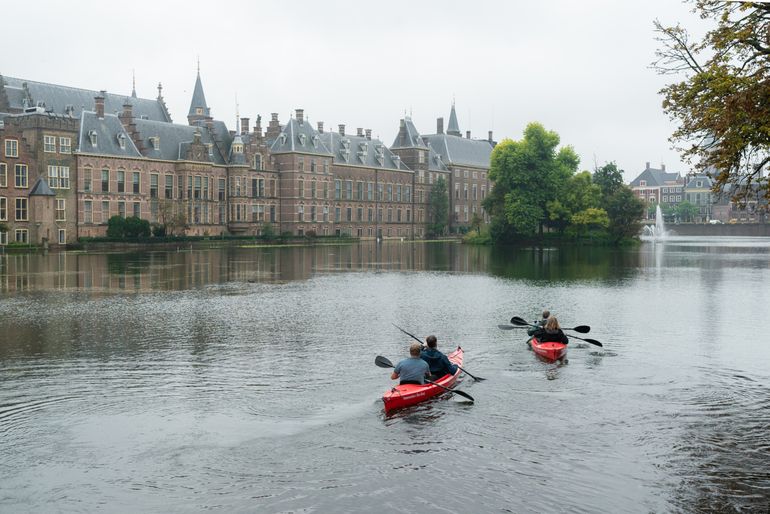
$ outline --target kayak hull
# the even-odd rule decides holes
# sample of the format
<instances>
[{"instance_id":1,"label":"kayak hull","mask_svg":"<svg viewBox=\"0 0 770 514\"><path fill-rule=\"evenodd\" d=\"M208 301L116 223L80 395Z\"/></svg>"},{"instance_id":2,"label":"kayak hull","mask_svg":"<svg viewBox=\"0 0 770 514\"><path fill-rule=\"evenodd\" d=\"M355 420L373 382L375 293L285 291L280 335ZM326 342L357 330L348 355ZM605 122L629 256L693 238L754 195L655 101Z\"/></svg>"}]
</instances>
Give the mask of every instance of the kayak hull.
<instances>
[{"instance_id":1,"label":"kayak hull","mask_svg":"<svg viewBox=\"0 0 770 514\"><path fill-rule=\"evenodd\" d=\"M532 337L529 342L532 349L537 355L546 360L551 361L555 361L564 358L567 352L567 345L557 342L540 342L537 338Z\"/></svg>"},{"instance_id":2,"label":"kayak hull","mask_svg":"<svg viewBox=\"0 0 770 514\"><path fill-rule=\"evenodd\" d=\"M414 384L408 384L398 385L392 388L384 394L382 398L385 408L386 414L399 409L420 403L441 394L446 393L445 389L432 384L427 383L422 385ZM454 375L445 375L435 382L447 388L451 388L456 382L461 371L459 367ZM446 355L453 364L462 366L463 360L463 352L462 348L458 346L456 350Z\"/></svg>"}]
</instances>

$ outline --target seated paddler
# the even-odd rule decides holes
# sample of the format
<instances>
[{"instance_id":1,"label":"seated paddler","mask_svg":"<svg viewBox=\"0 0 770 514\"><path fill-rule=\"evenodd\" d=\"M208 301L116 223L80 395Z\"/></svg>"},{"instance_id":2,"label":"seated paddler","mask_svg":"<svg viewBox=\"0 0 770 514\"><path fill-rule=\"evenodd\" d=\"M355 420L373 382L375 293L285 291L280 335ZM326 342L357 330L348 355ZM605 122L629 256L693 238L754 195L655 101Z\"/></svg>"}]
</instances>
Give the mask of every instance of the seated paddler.
<instances>
[{"instance_id":1,"label":"seated paddler","mask_svg":"<svg viewBox=\"0 0 770 514\"><path fill-rule=\"evenodd\" d=\"M447 374L454 374L457 370L457 366L451 363L446 355L437 349L437 339L435 335L431 335L426 338L427 346L422 352L420 356L428 365L430 370L432 380L436 380Z\"/></svg>"}]
</instances>

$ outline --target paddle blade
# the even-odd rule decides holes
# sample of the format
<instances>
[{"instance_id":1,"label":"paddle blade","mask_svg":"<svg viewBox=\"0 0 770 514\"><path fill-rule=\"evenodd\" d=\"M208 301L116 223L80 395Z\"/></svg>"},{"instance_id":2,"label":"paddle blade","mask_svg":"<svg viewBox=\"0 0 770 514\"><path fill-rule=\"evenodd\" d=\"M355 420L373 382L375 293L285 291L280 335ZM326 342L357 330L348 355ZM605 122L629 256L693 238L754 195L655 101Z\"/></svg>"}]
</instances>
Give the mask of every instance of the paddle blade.
<instances>
[{"instance_id":1,"label":"paddle blade","mask_svg":"<svg viewBox=\"0 0 770 514\"><path fill-rule=\"evenodd\" d=\"M390 360L382 356L376 356L375 361L375 365L382 368L393 368L395 367Z\"/></svg>"},{"instance_id":2,"label":"paddle blade","mask_svg":"<svg viewBox=\"0 0 770 514\"><path fill-rule=\"evenodd\" d=\"M581 325L567 330L570 330L575 331L579 333L589 333L591 328L585 325Z\"/></svg>"},{"instance_id":3,"label":"paddle blade","mask_svg":"<svg viewBox=\"0 0 770 514\"><path fill-rule=\"evenodd\" d=\"M524 319L517 316L515 316L511 318L510 322L515 325L523 326L527 326L531 325L525 320Z\"/></svg>"},{"instance_id":4,"label":"paddle blade","mask_svg":"<svg viewBox=\"0 0 770 514\"><path fill-rule=\"evenodd\" d=\"M511 330L521 328L525 328L523 327L507 325L498 325L498 328L502 330Z\"/></svg>"},{"instance_id":5,"label":"paddle blade","mask_svg":"<svg viewBox=\"0 0 770 514\"><path fill-rule=\"evenodd\" d=\"M594 345L601 347L603 347L602 343L594 339L586 338L584 339L582 339L582 340Z\"/></svg>"},{"instance_id":6,"label":"paddle blade","mask_svg":"<svg viewBox=\"0 0 770 514\"><path fill-rule=\"evenodd\" d=\"M463 391L458 390L454 389L449 390L453 393L457 394L466 398L472 402L475 403L475 401L472 396L471 396Z\"/></svg>"}]
</instances>

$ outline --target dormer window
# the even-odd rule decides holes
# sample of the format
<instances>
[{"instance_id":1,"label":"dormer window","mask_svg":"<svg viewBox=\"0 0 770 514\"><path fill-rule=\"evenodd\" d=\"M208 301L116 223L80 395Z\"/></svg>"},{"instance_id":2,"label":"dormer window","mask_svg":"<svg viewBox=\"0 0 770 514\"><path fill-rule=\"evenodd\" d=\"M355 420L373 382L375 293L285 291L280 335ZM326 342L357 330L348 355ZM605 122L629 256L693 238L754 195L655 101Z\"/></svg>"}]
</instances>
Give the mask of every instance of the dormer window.
<instances>
[{"instance_id":1,"label":"dormer window","mask_svg":"<svg viewBox=\"0 0 770 514\"><path fill-rule=\"evenodd\" d=\"M317 149L318 145L320 139L318 135L313 135L312 140L313 147Z\"/></svg>"},{"instance_id":2,"label":"dormer window","mask_svg":"<svg viewBox=\"0 0 770 514\"><path fill-rule=\"evenodd\" d=\"M213 157L213 144L211 143L207 143L206 146L208 150L208 153L210 157Z\"/></svg>"},{"instance_id":3,"label":"dormer window","mask_svg":"<svg viewBox=\"0 0 770 514\"><path fill-rule=\"evenodd\" d=\"M340 154L342 158L345 162L348 162L349 158L350 152L347 148L343 148L340 150Z\"/></svg>"},{"instance_id":4,"label":"dormer window","mask_svg":"<svg viewBox=\"0 0 770 514\"><path fill-rule=\"evenodd\" d=\"M233 153L239 153L237 154L243 153L243 146L244 145L235 143L232 147L233 151Z\"/></svg>"},{"instance_id":5,"label":"dormer window","mask_svg":"<svg viewBox=\"0 0 770 514\"><path fill-rule=\"evenodd\" d=\"M262 158L261 154L256 154L255 156L254 154L253 166L255 170L262 170Z\"/></svg>"},{"instance_id":6,"label":"dormer window","mask_svg":"<svg viewBox=\"0 0 770 514\"><path fill-rule=\"evenodd\" d=\"M298 133L298 138L300 145L304 146L306 142L306 136L304 133L300 133L299 135Z\"/></svg>"},{"instance_id":7,"label":"dormer window","mask_svg":"<svg viewBox=\"0 0 770 514\"><path fill-rule=\"evenodd\" d=\"M202 115L203 113L203 109L201 107L197 107L195 110L196 115Z\"/></svg>"},{"instance_id":8,"label":"dormer window","mask_svg":"<svg viewBox=\"0 0 770 514\"><path fill-rule=\"evenodd\" d=\"M641 187L646 187L646 181L644 180L640 180L639 185Z\"/></svg>"},{"instance_id":9,"label":"dormer window","mask_svg":"<svg viewBox=\"0 0 770 514\"><path fill-rule=\"evenodd\" d=\"M285 133L281 133L279 137L279 140L281 145L285 144L287 137Z\"/></svg>"},{"instance_id":10,"label":"dormer window","mask_svg":"<svg viewBox=\"0 0 770 514\"><path fill-rule=\"evenodd\" d=\"M154 136L150 138L150 142L154 150L159 150L160 148L160 140L159 136Z\"/></svg>"},{"instance_id":11,"label":"dormer window","mask_svg":"<svg viewBox=\"0 0 770 514\"><path fill-rule=\"evenodd\" d=\"M368 152L368 143L364 142L362 143L360 143L359 146L361 152L366 153Z\"/></svg>"},{"instance_id":12,"label":"dormer window","mask_svg":"<svg viewBox=\"0 0 770 514\"><path fill-rule=\"evenodd\" d=\"M126 138L125 134L121 132L117 134L117 139L119 146L122 150L126 148Z\"/></svg>"},{"instance_id":13,"label":"dormer window","mask_svg":"<svg viewBox=\"0 0 770 514\"><path fill-rule=\"evenodd\" d=\"M393 155L393 160L395 167L400 169L400 156L396 155Z\"/></svg>"},{"instance_id":14,"label":"dormer window","mask_svg":"<svg viewBox=\"0 0 770 514\"><path fill-rule=\"evenodd\" d=\"M92 147L96 147L98 142L98 139L96 131L92 130L88 132L88 136Z\"/></svg>"}]
</instances>

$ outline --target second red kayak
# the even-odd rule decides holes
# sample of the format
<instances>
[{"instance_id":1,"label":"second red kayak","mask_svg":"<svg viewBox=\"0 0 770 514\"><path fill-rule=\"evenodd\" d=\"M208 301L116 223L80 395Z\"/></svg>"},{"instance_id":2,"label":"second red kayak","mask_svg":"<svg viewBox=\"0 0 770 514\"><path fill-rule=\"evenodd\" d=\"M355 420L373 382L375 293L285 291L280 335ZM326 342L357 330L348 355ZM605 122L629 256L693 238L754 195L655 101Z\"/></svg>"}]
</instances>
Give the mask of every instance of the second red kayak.
<instances>
[{"instance_id":1,"label":"second red kayak","mask_svg":"<svg viewBox=\"0 0 770 514\"><path fill-rule=\"evenodd\" d=\"M537 338L532 337L529 342L532 349L536 354L549 361L555 361L561 359L566 356L567 350L567 345L559 342L540 342Z\"/></svg>"},{"instance_id":2,"label":"second red kayak","mask_svg":"<svg viewBox=\"0 0 770 514\"><path fill-rule=\"evenodd\" d=\"M421 385L415 384L408 384L398 385L392 388L384 394L382 398L384 403L386 413L422 402L445 392L445 389L429 383ZM458 368L454 375L446 375L435 381L438 384L447 388L451 388L456 382L461 370ZM456 350L446 355L449 361L458 366L462 366L463 360L463 352L462 348L458 346Z\"/></svg>"}]
</instances>

